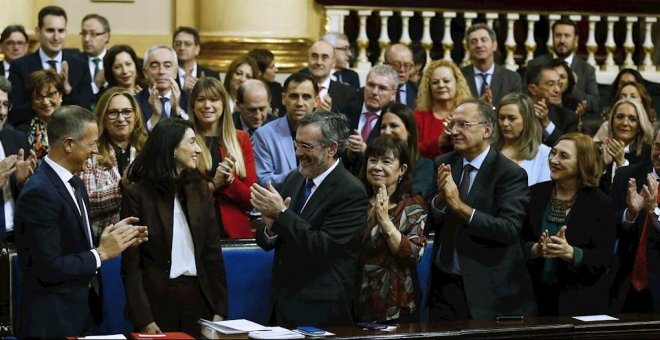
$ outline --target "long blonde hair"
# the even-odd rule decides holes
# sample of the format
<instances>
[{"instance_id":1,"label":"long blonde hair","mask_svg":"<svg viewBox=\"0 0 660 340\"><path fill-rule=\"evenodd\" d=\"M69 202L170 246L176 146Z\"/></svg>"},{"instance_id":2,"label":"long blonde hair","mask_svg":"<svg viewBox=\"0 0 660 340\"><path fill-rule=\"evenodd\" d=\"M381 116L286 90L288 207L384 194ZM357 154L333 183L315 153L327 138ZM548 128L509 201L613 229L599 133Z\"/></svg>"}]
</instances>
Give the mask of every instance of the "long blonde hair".
<instances>
[{"instance_id":1,"label":"long blonde hair","mask_svg":"<svg viewBox=\"0 0 660 340\"><path fill-rule=\"evenodd\" d=\"M456 95L453 99L454 103L454 108L465 99L468 99L473 97L465 79L459 68L452 61L444 60L437 60L430 63L422 77L416 103L416 109L426 111L432 109L433 103L433 99L431 91L431 78L435 70L440 67L446 67L452 70L453 75L456 81Z\"/></svg>"},{"instance_id":2,"label":"long blonde hair","mask_svg":"<svg viewBox=\"0 0 660 340\"><path fill-rule=\"evenodd\" d=\"M199 96L205 95L209 98L214 98L222 101L222 109L221 122L216 127L216 131L212 131L212 134L220 137L221 146L225 148L226 152L233 154L235 158L234 171L238 177L243 178L246 176L246 168L244 158L241 147L237 137L237 132L234 126L232 115L229 108L229 99L227 92L219 80L211 77L199 78L191 92L188 108L192 122L197 132L197 140L202 150L201 156L198 160L198 168L204 173L208 171L212 168L212 157L208 146L205 141L204 136L200 136L201 126L194 110L194 103Z\"/></svg>"}]
</instances>

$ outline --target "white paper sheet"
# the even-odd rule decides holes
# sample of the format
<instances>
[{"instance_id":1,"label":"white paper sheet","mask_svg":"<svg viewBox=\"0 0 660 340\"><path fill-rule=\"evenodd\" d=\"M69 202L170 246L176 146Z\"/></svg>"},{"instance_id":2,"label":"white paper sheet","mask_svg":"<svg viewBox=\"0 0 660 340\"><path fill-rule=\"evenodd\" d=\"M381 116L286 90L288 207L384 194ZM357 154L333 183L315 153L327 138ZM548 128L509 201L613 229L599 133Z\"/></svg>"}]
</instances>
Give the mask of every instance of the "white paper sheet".
<instances>
[{"instance_id":1,"label":"white paper sheet","mask_svg":"<svg viewBox=\"0 0 660 340\"><path fill-rule=\"evenodd\" d=\"M585 322L606 321L615 321L620 319L607 315L589 315L585 316L576 316L572 318Z\"/></svg>"}]
</instances>

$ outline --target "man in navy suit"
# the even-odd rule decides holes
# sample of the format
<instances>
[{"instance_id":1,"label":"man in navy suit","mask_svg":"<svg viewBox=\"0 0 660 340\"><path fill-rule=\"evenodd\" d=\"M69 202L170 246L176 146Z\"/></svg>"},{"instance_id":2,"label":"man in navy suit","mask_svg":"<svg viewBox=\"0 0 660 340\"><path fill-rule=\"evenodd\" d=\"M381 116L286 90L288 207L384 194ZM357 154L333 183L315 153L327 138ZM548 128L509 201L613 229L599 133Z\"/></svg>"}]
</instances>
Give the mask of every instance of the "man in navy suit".
<instances>
[{"instance_id":1,"label":"man in navy suit","mask_svg":"<svg viewBox=\"0 0 660 340\"><path fill-rule=\"evenodd\" d=\"M399 86L398 91L395 97L395 102L398 103L404 104L413 110L416 106L416 100L418 89L416 85L409 80L414 64L413 55L411 50L408 46L401 44L392 44L386 50L384 56L384 64L391 66L396 71L399 76Z\"/></svg>"},{"instance_id":2,"label":"man in navy suit","mask_svg":"<svg viewBox=\"0 0 660 340\"><path fill-rule=\"evenodd\" d=\"M336 61L335 66L330 76L333 81L350 86L355 89L360 89L360 82L358 74L350 68L350 60L352 56L352 50L348 38L345 34L337 32L330 32L323 36L321 39L328 42L333 46L335 53L335 59Z\"/></svg>"},{"instance_id":3,"label":"man in navy suit","mask_svg":"<svg viewBox=\"0 0 660 340\"><path fill-rule=\"evenodd\" d=\"M47 6L40 10L38 16L38 25L35 29L35 33L40 43L40 48L33 53L16 60L12 63L9 79L12 84L12 109L9 115L9 122L17 129L27 131L29 122L37 114L33 111L29 95L25 93L25 85L30 74L37 70L54 68L62 77L64 81L64 88L63 105L78 105L90 109L94 99L91 86L91 79L86 63L75 55L62 52L66 35L67 14L62 8L55 6Z\"/></svg>"},{"instance_id":4,"label":"man in navy suit","mask_svg":"<svg viewBox=\"0 0 660 340\"><path fill-rule=\"evenodd\" d=\"M176 79L178 68L177 56L173 49L165 45L157 45L150 48L144 55L143 70L145 76L150 86L144 89L135 96L143 113L143 117L147 130L151 131L156 124L163 118L172 117L180 117L184 119L188 119L188 115L185 110L188 102L188 93L185 91L181 91Z\"/></svg>"},{"instance_id":5,"label":"man in navy suit","mask_svg":"<svg viewBox=\"0 0 660 340\"><path fill-rule=\"evenodd\" d=\"M138 244L146 240L146 227L132 226L139 219L130 217L105 228L96 247L89 221L89 199L83 183L78 175L89 156L97 152L98 129L95 115L88 110L77 106L64 106L55 110L50 119L47 131L50 144L49 154L23 188L17 202L15 218L15 233L20 267L23 274L21 304L20 337L50 338L85 335L101 314L100 297L100 281L97 274L102 262L117 256L130 245Z\"/></svg>"},{"instance_id":6,"label":"man in navy suit","mask_svg":"<svg viewBox=\"0 0 660 340\"><path fill-rule=\"evenodd\" d=\"M1 75L8 79L9 77L9 72L13 61L22 57L27 54L29 45L29 38L23 26L21 25L8 25L2 32L0 36L0 50L4 56L4 59L1 65L2 66L0 75Z\"/></svg>"},{"instance_id":7,"label":"man in navy suit","mask_svg":"<svg viewBox=\"0 0 660 340\"><path fill-rule=\"evenodd\" d=\"M104 85L105 79L103 69L103 59L107 51L107 46L109 42L111 34L111 30L108 20L104 17L98 14L88 14L82 19L80 36L81 36L83 50L81 54L82 59L86 62L88 71L92 80L91 84L92 92L96 95Z\"/></svg>"},{"instance_id":8,"label":"man in navy suit","mask_svg":"<svg viewBox=\"0 0 660 340\"><path fill-rule=\"evenodd\" d=\"M319 88L319 92L317 98L317 108L335 112L346 113L346 107L350 99L355 92L355 89L351 87L332 80L330 75L336 64L335 51L334 47L328 42L323 40L319 40L312 45L308 53L308 66L307 70L317 83Z\"/></svg>"},{"instance_id":9,"label":"man in navy suit","mask_svg":"<svg viewBox=\"0 0 660 340\"><path fill-rule=\"evenodd\" d=\"M284 81L284 92L282 96L282 101L286 109L286 115L262 127L255 132L253 142L253 150L258 181L259 184L265 187L270 182L278 190L289 173L297 167L294 142L299 120L314 110L315 100L319 88L310 75L302 73L294 73Z\"/></svg>"},{"instance_id":10,"label":"man in navy suit","mask_svg":"<svg viewBox=\"0 0 660 340\"><path fill-rule=\"evenodd\" d=\"M179 26L173 34L173 46L177 55L179 66L177 76L177 82L183 91L191 91L195 84L197 79L208 76L219 79L219 73L200 65L195 61L200 52L200 38L199 33L195 28L184 26Z\"/></svg>"}]
</instances>

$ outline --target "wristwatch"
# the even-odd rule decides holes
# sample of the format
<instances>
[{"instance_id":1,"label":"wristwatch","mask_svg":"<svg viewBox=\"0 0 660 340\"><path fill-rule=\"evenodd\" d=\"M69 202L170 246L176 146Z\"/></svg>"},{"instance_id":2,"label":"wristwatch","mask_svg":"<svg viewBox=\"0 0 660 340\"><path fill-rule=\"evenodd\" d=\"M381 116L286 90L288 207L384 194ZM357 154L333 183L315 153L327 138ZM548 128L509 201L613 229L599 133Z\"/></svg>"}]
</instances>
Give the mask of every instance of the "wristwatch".
<instances>
[{"instance_id":1,"label":"wristwatch","mask_svg":"<svg viewBox=\"0 0 660 340\"><path fill-rule=\"evenodd\" d=\"M280 219L279 218L287 209L286 207L281 210L277 212L276 219Z\"/></svg>"}]
</instances>

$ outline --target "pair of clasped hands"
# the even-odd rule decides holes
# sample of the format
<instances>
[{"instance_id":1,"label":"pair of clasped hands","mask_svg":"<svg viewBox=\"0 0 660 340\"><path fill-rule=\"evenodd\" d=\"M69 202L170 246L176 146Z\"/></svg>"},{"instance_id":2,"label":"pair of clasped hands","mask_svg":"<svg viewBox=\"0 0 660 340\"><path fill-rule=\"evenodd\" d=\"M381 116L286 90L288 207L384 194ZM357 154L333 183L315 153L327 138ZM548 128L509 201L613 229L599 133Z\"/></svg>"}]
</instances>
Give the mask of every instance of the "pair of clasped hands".
<instances>
[{"instance_id":1,"label":"pair of clasped hands","mask_svg":"<svg viewBox=\"0 0 660 340\"><path fill-rule=\"evenodd\" d=\"M539 241L532 246L531 253L532 258L535 259L541 257L545 259L559 258L567 262L572 262L574 249L568 243L565 235L567 227L566 224L559 229L556 235L550 235L547 229L543 231L542 235L539 237Z\"/></svg>"}]
</instances>

